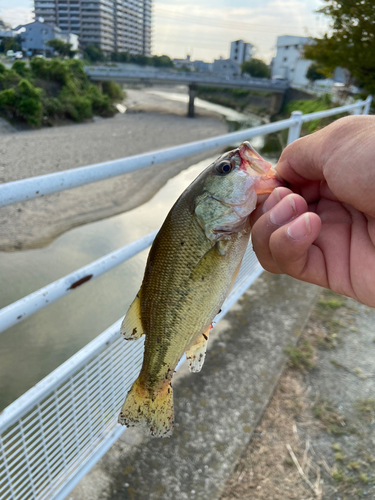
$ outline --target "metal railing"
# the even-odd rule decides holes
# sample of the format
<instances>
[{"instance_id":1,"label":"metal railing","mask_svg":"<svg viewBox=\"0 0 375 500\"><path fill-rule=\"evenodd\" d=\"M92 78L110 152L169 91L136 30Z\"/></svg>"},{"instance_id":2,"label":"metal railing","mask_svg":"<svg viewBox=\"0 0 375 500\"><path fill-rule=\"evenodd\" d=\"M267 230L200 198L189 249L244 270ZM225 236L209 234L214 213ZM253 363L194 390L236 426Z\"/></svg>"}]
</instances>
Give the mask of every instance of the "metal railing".
<instances>
[{"instance_id":1,"label":"metal railing","mask_svg":"<svg viewBox=\"0 0 375 500\"><path fill-rule=\"evenodd\" d=\"M117 423L117 416L126 394L139 372L143 354L143 338L133 342L125 342L119 335L120 319L95 339L5 409L0 415L0 500L17 499L62 500L112 445L125 429ZM366 101L359 101L355 104L306 115L296 111L286 120L172 148L104 163L8 183L0 186L0 206L6 205L82 185L217 147L231 145L235 142L289 128L288 144L298 138L302 123L343 112L368 113L371 102L370 96ZM0 332L6 329L93 279L150 246L156 234L154 232L105 256L4 308L0 312ZM262 269L249 244L235 285L215 321L219 321L250 285L261 274Z\"/></svg>"},{"instance_id":2,"label":"metal railing","mask_svg":"<svg viewBox=\"0 0 375 500\"><path fill-rule=\"evenodd\" d=\"M284 93L289 86L288 82L240 75L233 77L226 76L219 73L179 72L175 70L161 69L153 67L139 68L127 68L123 66L118 67L100 66L86 66L85 70L91 80L96 81L112 80L117 81L162 83L208 85L224 87L236 87L254 89L279 93Z\"/></svg>"}]
</instances>

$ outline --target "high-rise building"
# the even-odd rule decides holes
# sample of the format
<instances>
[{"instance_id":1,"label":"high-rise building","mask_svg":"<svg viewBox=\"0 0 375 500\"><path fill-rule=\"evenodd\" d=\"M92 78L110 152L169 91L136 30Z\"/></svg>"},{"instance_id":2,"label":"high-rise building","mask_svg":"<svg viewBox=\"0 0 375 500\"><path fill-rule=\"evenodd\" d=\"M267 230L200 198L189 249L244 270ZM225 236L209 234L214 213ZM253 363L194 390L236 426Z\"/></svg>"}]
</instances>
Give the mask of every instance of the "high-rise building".
<instances>
[{"instance_id":1,"label":"high-rise building","mask_svg":"<svg viewBox=\"0 0 375 500\"><path fill-rule=\"evenodd\" d=\"M230 59L241 65L242 63L251 59L254 46L251 43L245 42L242 40L238 40L231 43L230 52Z\"/></svg>"},{"instance_id":2,"label":"high-rise building","mask_svg":"<svg viewBox=\"0 0 375 500\"><path fill-rule=\"evenodd\" d=\"M106 53L130 51L129 52L135 54L151 55L151 16L152 0L35 0L35 17L44 19L45 24L58 26L63 32L71 32L77 34L83 47L89 44L96 44Z\"/></svg>"}]
</instances>

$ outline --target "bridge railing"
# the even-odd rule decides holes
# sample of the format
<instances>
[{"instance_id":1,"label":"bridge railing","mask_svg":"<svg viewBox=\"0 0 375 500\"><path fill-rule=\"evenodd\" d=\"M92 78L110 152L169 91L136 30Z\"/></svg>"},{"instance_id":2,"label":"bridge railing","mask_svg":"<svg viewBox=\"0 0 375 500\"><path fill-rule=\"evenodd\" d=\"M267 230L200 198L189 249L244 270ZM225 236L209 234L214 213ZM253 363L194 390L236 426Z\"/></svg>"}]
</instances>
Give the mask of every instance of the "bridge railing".
<instances>
[{"instance_id":1,"label":"bridge railing","mask_svg":"<svg viewBox=\"0 0 375 500\"><path fill-rule=\"evenodd\" d=\"M174 70L162 69L151 67L136 69L133 68L129 69L122 67L100 66L86 66L85 69L90 78L94 80L107 79L124 79L133 80L174 81L185 83L187 82L192 83L209 85L218 83L222 86L233 86L256 87L270 90L279 91L284 90L289 87L289 83L285 81L276 81L264 78L238 76L234 77L225 76L218 73L180 72Z\"/></svg>"},{"instance_id":2,"label":"bridge railing","mask_svg":"<svg viewBox=\"0 0 375 500\"><path fill-rule=\"evenodd\" d=\"M63 500L79 481L108 450L126 428L117 424L117 416L126 394L139 372L143 353L143 340L127 342L120 338L119 329L121 322L121 318L118 321L0 413L0 500L52 500ZM366 101L306 115L296 111L286 120L176 147L159 151L0 185L0 206L6 205L79 186L199 152L231 145L235 142L289 128L288 144L298 138L302 123L344 112L368 114L371 101L370 96ZM155 236L154 232L105 256L0 310L0 332L8 328L98 276L150 246ZM249 245L234 287L215 320L219 321L263 270Z\"/></svg>"}]
</instances>

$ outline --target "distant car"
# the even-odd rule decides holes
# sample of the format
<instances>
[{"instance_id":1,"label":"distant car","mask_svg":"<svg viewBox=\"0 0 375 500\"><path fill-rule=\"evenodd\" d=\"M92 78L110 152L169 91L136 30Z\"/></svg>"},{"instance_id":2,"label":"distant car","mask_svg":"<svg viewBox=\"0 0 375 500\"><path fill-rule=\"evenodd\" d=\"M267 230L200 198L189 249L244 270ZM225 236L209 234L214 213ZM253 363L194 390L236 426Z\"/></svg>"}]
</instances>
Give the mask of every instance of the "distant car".
<instances>
[{"instance_id":1,"label":"distant car","mask_svg":"<svg viewBox=\"0 0 375 500\"><path fill-rule=\"evenodd\" d=\"M16 55L15 54L13 50L8 50L6 53L6 57L11 58L12 58Z\"/></svg>"},{"instance_id":2,"label":"distant car","mask_svg":"<svg viewBox=\"0 0 375 500\"><path fill-rule=\"evenodd\" d=\"M14 55L14 58L17 59L22 59L23 57L23 52L21 51L16 51Z\"/></svg>"}]
</instances>

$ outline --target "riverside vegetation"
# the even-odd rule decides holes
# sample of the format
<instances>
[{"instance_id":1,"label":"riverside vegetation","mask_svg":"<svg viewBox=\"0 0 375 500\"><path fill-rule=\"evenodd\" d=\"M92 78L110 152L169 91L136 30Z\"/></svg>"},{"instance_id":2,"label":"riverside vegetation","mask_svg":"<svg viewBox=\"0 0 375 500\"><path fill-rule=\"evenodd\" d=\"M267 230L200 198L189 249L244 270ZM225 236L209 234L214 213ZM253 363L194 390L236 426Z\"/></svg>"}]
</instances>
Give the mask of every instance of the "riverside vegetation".
<instances>
[{"instance_id":1,"label":"riverside vegetation","mask_svg":"<svg viewBox=\"0 0 375 500\"><path fill-rule=\"evenodd\" d=\"M124 99L124 93L121 87L114 82L104 82L102 92L90 82L85 72L83 63L79 60L46 59L35 56L30 62L29 68L23 61L15 61L9 70L0 63L0 114L13 123L25 123L30 126L52 125L57 120L66 119L81 122L96 115L107 117L113 116L117 111L114 102Z\"/></svg>"}]
</instances>

